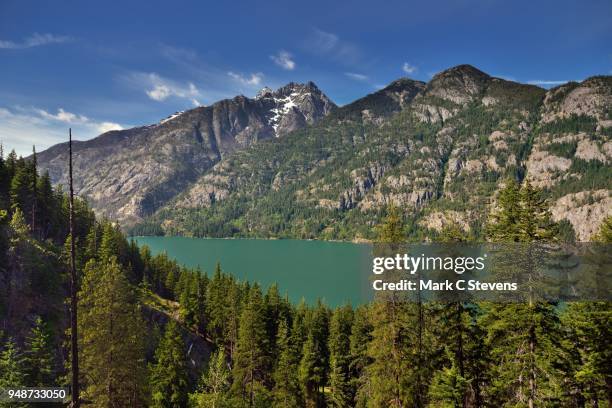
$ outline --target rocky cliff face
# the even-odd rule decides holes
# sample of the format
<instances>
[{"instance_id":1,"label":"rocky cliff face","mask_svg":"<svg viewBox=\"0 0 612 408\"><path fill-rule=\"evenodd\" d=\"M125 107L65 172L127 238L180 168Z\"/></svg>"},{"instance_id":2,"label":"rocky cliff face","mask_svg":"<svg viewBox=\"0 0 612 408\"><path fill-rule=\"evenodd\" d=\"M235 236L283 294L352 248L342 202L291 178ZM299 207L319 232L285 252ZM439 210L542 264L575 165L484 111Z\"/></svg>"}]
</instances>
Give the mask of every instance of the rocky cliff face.
<instances>
[{"instance_id":1,"label":"rocky cliff face","mask_svg":"<svg viewBox=\"0 0 612 408\"><path fill-rule=\"evenodd\" d=\"M130 225L151 214L227 155L250 146L261 140L279 138L294 130L315 123L335 109L335 104L311 82L304 84L291 83L275 91L266 88L253 99L242 96L218 102L208 107L200 107L189 111L176 113L157 124L126 130L108 132L88 142L76 142L74 146L75 159L76 189L77 194L87 198L97 213L118 220L124 225ZM67 181L67 145L60 144L38 154L40 171L48 170L54 183L66 185Z\"/></svg>"}]
</instances>

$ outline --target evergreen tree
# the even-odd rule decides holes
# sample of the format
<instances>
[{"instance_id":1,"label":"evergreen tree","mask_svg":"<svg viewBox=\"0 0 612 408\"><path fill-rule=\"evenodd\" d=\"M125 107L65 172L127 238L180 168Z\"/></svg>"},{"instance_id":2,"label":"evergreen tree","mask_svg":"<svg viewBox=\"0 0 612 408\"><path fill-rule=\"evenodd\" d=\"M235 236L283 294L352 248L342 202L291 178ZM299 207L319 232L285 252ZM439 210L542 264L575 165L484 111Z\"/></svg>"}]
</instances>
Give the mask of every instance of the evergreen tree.
<instances>
[{"instance_id":1,"label":"evergreen tree","mask_svg":"<svg viewBox=\"0 0 612 408\"><path fill-rule=\"evenodd\" d=\"M330 326L329 344L330 356L330 405L335 407L346 408L353 406L354 394L355 394L354 385L351 380L351 344L350 340L353 321L353 311L350 305L336 309L333 314Z\"/></svg>"},{"instance_id":2,"label":"evergreen tree","mask_svg":"<svg viewBox=\"0 0 612 408\"><path fill-rule=\"evenodd\" d=\"M566 377L563 389L566 402L575 406L585 406L589 404L593 407L609 405L612 401L612 349L609 344L609 340L612 333L612 310L609 302L580 301L582 302L570 302L562 315L562 320L565 333L562 350L565 356L561 360Z\"/></svg>"},{"instance_id":3,"label":"evergreen tree","mask_svg":"<svg viewBox=\"0 0 612 408\"><path fill-rule=\"evenodd\" d=\"M207 330L211 338L215 344L228 344L229 342L225 335L228 333L228 318L236 320L239 316L233 315L228 312L230 299L234 305L233 312L237 309L235 302L239 299L239 295L236 291L235 285L233 281L223 275L220 264L217 263L214 273L208 287L206 310L206 314L208 318ZM229 345L230 353L230 358L233 359L233 356L235 344L234 340L237 340L237 324L230 328L234 337Z\"/></svg>"},{"instance_id":4,"label":"evergreen tree","mask_svg":"<svg viewBox=\"0 0 612 408\"><path fill-rule=\"evenodd\" d=\"M499 210L493 213L487 225L487 235L493 240L497 242L518 242L522 241L520 231L521 215L524 215L519 204L520 200L520 190L519 186L514 179L510 179L505 182L505 187L500 191L497 203Z\"/></svg>"},{"instance_id":5,"label":"evergreen tree","mask_svg":"<svg viewBox=\"0 0 612 408\"><path fill-rule=\"evenodd\" d=\"M10 193L11 208L13 211L18 207L24 214L31 214L32 202L31 177L32 176L30 170L23 159L19 159L15 165L15 173L11 180Z\"/></svg>"},{"instance_id":6,"label":"evergreen tree","mask_svg":"<svg viewBox=\"0 0 612 408\"><path fill-rule=\"evenodd\" d=\"M39 315L36 319L33 327L27 340L27 350L25 356L25 364L27 368L28 378L28 385L36 387L45 387L53 384L53 353L51 341L51 336L47 326Z\"/></svg>"},{"instance_id":7,"label":"evergreen tree","mask_svg":"<svg viewBox=\"0 0 612 408\"><path fill-rule=\"evenodd\" d=\"M291 335L287 319L281 319L279 325L277 338L276 342L279 355L273 377L274 381L273 396L275 407L282 408L301 407L303 403L301 396L301 390L297 372L300 359L300 354L295 343L295 339Z\"/></svg>"},{"instance_id":8,"label":"evergreen tree","mask_svg":"<svg viewBox=\"0 0 612 408\"><path fill-rule=\"evenodd\" d=\"M268 340L265 326L262 296L259 287L256 285L251 288L240 318L238 342L234 359L232 392L251 407L259 405L262 399L267 397L264 385L268 381L266 369L269 363L266 353Z\"/></svg>"},{"instance_id":9,"label":"evergreen tree","mask_svg":"<svg viewBox=\"0 0 612 408\"><path fill-rule=\"evenodd\" d=\"M84 398L92 400L95 406L140 406L144 404L145 390L145 374L143 339L144 324L141 319L136 297L115 257L105 262L90 261L85 267L82 285L79 295L79 328L80 364Z\"/></svg>"},{"instance_id":10,"label":"evergreen tree","mask_svg":"<svg viewBox=\"0 0 612 408\"><path fill-rule=\"evenodd\" d=\"M180 333L178 324L174 320L170 320L166 327L164 336L155 353L155 364L151 367L150 384L152 394L151 403L151 407L164 408L184 407L187 403L188 393L187 359L185 345Z\"/></svg>"},{"instance_id":11,"label":"evergreen tree","mask_svg":"<svg viewBox=\"0 0 612 408\"><path fill-rule=\"evenodd\" d=\"M210 356L208 368L201 379L198 392L190 395L191 406L205 408L216 408L229 407L226 395L230 382L230 374L225 355L221 348Z\"/></svg>"},{"instance_id":12,"label":"evergreen tree","mask_svg":"<svg viewBox=\"0 0 612 408\"><path fill-rule=\"evenodd\" d=\"M541 405L558 393L560 385L557 381L559 373L553 363L557 359L556 352L560 346L559 320L555 305L532 298L531 291L535 265L530 244L541 241L548 241L554 238L556 230L545 202L540 197L540 191L534 190L527 181L519 191L515 184L510 181L500 194L500 211L492 219L487 229L490 239L496 242L517 242L526 244L518 247L508 246L506 250L510 265L503 266L493 274L504 274L506 269L519 270L527 284L528 298L522 302L491 305L484 320L488 332L487 337L493 360L499 362L491 367L490 403L498 405L503 403L524 404L530 407Z\"/></svg>"},{"instance_id":13,"label":"evergreen tree","mask_svg":"<svg viewBox=\"0 0 612 408\"><path fill-rule=\"evenodd\" d=\"M365 373L369 383L369 395L367 406L375 407L382 406L397 407L412 406L420 408L425 406L426 390L425 382L429 379L428 373L423 372L426 361L425 354L424 309L418 293L417 298L410 301L401 297L395 292L379 294L370 307L370 320L372 324L372 340L368 346L368 355L371 361ZM376 248L387 256L401 253L405 240L403 223L397 209L391 208L379 232L378 241L383 244Z\"/></svg>"},{"instance_id":14,"label":"evergreen tree","mask_svg":"<svg viewBox=\"0 0 612 408\"><path fill-rule=\"evenodd\" d=\"M25 387L27 384L27 375L24 368L25 366L24 358L21 352L18 348L13 339L8 339L0 350L0 389ZM4 402L0 401L0 407L15 408L29 406L25 403L9 402ZM0 337L3 335L0 332Z\"/></svg>"},{"instance_id":15,"label":"evergreen tree","mask_svg":"<svg viewBox=\"0 0 612 408\"><path fill-rule=\"evenodd\" d=\"M24 236L30 233L29 227L25 220L24 215L20 208L16 207L13 211L13 215L10 224L11 229L18 235Z\"/></svg>"},{"instance_id":16,"label":"evergreen tree","mask_svg":"<svg viewBox=\"0 0 612 408\"><path fill-rule=\"evenodd\" d=\"M56 205L55 194L53 190L50 177L47 171L38 180L37 195L38 193L37 208L37 217L38 227L40 231L39 235L42 240L47 239L50 235L51 231L57 230L60 219L57 217L58 209Z\"/></svg>"},{"instance_id":17,"label":"evergreen tree","mask_svg":"<svg viewBox=\"0 0 612 408\"><path fill-rule=\"evenodd\" d=\"M22 387L26 385L26 380L27 376L24 368L25 366L24 357L19 349L13 339L8 339L4 344L0 352L0 389L9 388Z\"/></svg>"},{"instance_id":18,"label":"evergreen tree","mask_svg":"<svg viewBox=\"0 0 612 408\"><path fill-rule=\"evenodd\" d=\"M235 356L239 333L239 324L242 308L242 291L240 285L236 283L233 279L228 279L229 286L227 289L226 307L227 313L223 326L223 343L229 351L229 357L233 360Z\"/></svg>"},{"instance_id":19,"label":"evergreen tree","mask_svg":"<svg viewBox=\"0 0 612 408\"><path fill-rule=\"evenodd\" d=\"M372 339L371 333L372 331L372 326L369 320L368 311L368 306L360 306L355 311L353 324L350 339L351 362L350 366L351 372L351 380L356 393L355 400L355 406L361 408L365 407L371 393L371 382L367 375L366 368L373 362L368 354L368 346Z\"/></svg>"},{"instance_id":20,"label":"evergreen tree","mask_svg":"<svg viewBox=\"0 0 612 408\"><path fill-rule=\"evenodd\" d=\"M29 177L29 186L28 186L30 197L29 196L30 202L29 201L30 208L30 223L32 231L36 232L38 228L37 223L38 199L38 183L37 160L37 156L35 147L33 145L33 153L31 158L28 162L27 168Z\"/></svg>"},{"instance_id":21,"label":"evergreen tree","mask_svg":"<svg viewBox=\"0 0 612 408\"><path fill-rule=\"evenodd\" d=\"M302 357L299 368L299 376L303 391L305 402L307 407L318 407L324 404L323 388L327 383L329 371L329 351L328 347L329 325L329 310L319 301L317 307L312 311L310 316L307 320L307 334L302 351Z\"/></svg>"},{"instance_id":22,"label":"evergreen tree","mask_svg":"<svg viewBox=\"0 0 612 408\"><path fill-rule=\"evenodd\" d=\"M519 197L520 201L519 210L520 215L518 224L521 242L532 242L551 241L556 238L558 231L557 225L552 221L552 217L547 204L540 191L534 188L528 180L526 180L520 190Z\"/></svg>"}]
</instances>

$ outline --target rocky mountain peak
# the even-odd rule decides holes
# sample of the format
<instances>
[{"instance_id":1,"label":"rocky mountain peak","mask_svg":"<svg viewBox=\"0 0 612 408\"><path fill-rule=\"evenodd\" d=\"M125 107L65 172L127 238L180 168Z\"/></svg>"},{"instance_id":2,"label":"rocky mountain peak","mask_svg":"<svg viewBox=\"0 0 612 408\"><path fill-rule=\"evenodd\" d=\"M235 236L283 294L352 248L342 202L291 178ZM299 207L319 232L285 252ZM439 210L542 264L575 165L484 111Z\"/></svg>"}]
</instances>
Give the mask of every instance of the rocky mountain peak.
<instances>
[{"instance_id":1,"label":"rocky mountain peak","mask_svg":"<svg viewBox=\"0 0 612 408\"><path fill-rule=\"evenodd\" d=\"M312 124L333 110L336 106L312 81L305 84L291 82L286 85L279 88L275 91L262 90L258 95L262 95L258 100L266 104L265 108L270 112L266 115L267 124L273 129L274 136L279 137L287 133L309 124Z\"/></svg>"},{"instance_id":2,"label":"rocky mountain peak","mask_svg":"<svg viewBox=\"0 0 612 408\"><path fill-rule=\"evenodd\" d=\"M432 81L438 79L442 78L463 77L469 77L477 79L486 80L491 78L488 74L469 64L463 64L452 67L440 72L433 77Z\"/></svg>"},{"instance_id":3,"label":"rocky mountain peak","mask_svg":"<svg viewBox=\"0 0 612 408\"><path fill-rule=\"evenodd\" d=\"M267 86L263 88L256 94L255 99L260 99L264 98L271 97L273 93L273 90Z\"/></svg>"},{"instance_id":4,"label":"rocky mountain peak","mask_svg":"<svg viewBox=\"0 0 612 408\"><path fill-rule=\"evenodd\" d=\"M450 68L435 75L427 85L426 94L448 100L459 105L464 105L469 102L476 96L482 93L491 79L489 75L470 65L464 64Z\"/></svg>"}]
</instances>

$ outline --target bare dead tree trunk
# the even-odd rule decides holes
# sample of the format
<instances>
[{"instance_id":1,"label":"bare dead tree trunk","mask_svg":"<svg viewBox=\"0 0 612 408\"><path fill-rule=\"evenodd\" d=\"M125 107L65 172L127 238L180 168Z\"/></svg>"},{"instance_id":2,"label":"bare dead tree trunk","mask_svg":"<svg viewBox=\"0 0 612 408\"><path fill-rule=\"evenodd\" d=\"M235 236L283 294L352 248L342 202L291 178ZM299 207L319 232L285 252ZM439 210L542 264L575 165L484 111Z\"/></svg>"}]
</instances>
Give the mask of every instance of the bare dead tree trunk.
<instances>
[{"instance_id":1,"label":"bare dead tree trunk","mask_svg":"<svg viewBox=\"0 0 612 408\"><path fill-rule=\"evenodd\" d=\"M71 348L71 369L72 373L71 385L72 389L71 398L71 408L77 408L80 406L79 374L78 353L77 320L77 278L75 252L74 223L74 200L73 177L72 146L72 140L71 129L69 129L69 221L70 243L70 267L71 273L70 298Z\"/></svg>"}]
</instances>

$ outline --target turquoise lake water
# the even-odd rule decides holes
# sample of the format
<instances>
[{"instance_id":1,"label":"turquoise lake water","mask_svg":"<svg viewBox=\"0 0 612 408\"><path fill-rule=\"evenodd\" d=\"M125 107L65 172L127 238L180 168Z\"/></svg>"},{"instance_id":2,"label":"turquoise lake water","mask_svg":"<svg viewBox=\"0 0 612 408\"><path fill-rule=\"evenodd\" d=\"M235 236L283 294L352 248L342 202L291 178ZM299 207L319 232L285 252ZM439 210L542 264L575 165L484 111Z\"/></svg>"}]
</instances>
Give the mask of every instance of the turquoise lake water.
<instances>
[{"instance_id":1,"label":"turquoise lake water","mask_svg":"<svg viewBox=\"0 0 612 408\"><path fill-rule=\"evenodd\" d=\"M223 272L229 273L242 280L257 282L265 288L276 282L282 295L286 293L293 302L298 302L303 298L310 303L315 303L319 298L332 307L349 302L355 306L369 299L368 276L371 267L370 262L371 246L366 244L317 241L293 240L221 239L210 239L175 237L134 237L139 244L149 246L153 254L164 252L183 265L191 267L199 266L210 275L214 270L216 263L220 261Z\"/></svg>"}]
</instances>

